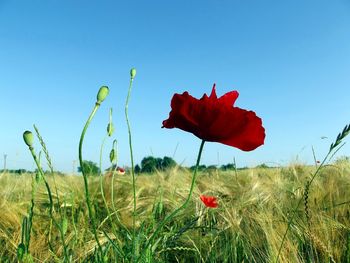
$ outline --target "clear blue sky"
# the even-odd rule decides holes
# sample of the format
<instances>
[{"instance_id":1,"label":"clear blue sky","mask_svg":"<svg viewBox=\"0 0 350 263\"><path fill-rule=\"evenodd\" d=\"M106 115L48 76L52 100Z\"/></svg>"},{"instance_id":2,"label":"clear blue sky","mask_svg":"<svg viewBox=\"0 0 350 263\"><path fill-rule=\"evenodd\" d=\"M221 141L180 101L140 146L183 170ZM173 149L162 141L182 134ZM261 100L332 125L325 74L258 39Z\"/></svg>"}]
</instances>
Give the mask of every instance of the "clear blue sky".
<instances>
[{"instance_id":1,"label":"clear blue sky","mask_svg":"<svg viewBox=\"0 0 350 263\"><path fill-rule=\"evenodd\" d=\"M263 162L269 163L288 164L298 158L301 163L312 163L312 145L319 160L323 157L337 134L350 120L350 2L346 0L235 1L229 0L199 1L13 1L0 0L0 154L7 154L8 168L34 169L33 161L22 139L22 133L36 124L45 140L56 169L71 173L73 160L78 160L78 144L81 131L95 101L96 93L101 85L110 86L110 95L99 110L88 131L84 146L84 158L98 162L100 145L106 131L109 107L113 107L116 130L114 137L119 141L119 159L121 166L130 164L124 108L131 66L138 69L129 106L130 120L133 132L135 160L138 164L145 155L173 156L177 162L190 165L195 162L200 140L191 134L177 129L161 129L161 122L169 116L171 95L187 91L197 98L209 92L215 81L218 95L237 89L240 94L235 106L255 111L262 119L266 132L265 145L252 152L246 152L216 143L206 143L202 161L205 164L226 164L235 158L239 166L254 166ZM112 140L106 142L104 168L108 165L107 159ZM350 148L347 144L337 155L350 155Z\"/></svg>"}]
</instances>

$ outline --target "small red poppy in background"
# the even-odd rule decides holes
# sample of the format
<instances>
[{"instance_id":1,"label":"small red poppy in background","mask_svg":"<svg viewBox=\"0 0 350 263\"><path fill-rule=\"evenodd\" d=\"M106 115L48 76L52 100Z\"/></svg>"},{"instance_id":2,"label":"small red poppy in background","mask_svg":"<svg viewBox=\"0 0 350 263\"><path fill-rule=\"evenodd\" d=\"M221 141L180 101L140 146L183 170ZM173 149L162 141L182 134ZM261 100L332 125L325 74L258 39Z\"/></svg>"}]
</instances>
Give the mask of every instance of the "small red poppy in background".
<instances>
[{"instance_id":1,"label":"small red poppy in background","mask_svg":"<svg viewBox=\"0 0 350 263\"><path fill-rule=\"evenodd\" d=\"M125 169L118 166L119 167L116 167L114 171L116 173L110 172L106 175L109 177L112 177L114 173L115 174L120 175L124 175L126 171L125 170Z\"/></svg>"},{"instance_id":2,"label":"small red poppy in background","mask_svg":"<svg viewBox=\"0 0 350 263\"><path fill-rule=\"evenodd\" d=\"M200 195L200 198L202 202L203 202L205 206L210 208L214 208L218 207L217 198L213 196Z\"/></svg>"},{"instance_id":3,"label":"small red poppy in background","mask_svg":"<svg viewBox=\"0 0 350 263\"><path fill-rule=\"evenodd\" d=\"M124 175L125 173L125 169L121 168L122 167L117 167L116 172L117 170L117 174Z\"/></svg>"},{"instance_id":4,"label":"small red poppy in background","mask_svg":"<svg viewBox=\"0 0 350 263\"><path fill-rule=\"evenodd\" d=\"M187 91L182 94L175 94L171 101L171 110L168 119L163 121L163 128L178 128L192 133L202 140L222 143L231 146L238 148L244 151L251 151L264 144L265 134L265 130L262 125L262 121L253 111L249 111L233 106L239 95L237 91L231 91L218 98L217 97L214 83L212 91L209 97L205 94L199 100L191 96Z\"/></svg>"}]
</instances>

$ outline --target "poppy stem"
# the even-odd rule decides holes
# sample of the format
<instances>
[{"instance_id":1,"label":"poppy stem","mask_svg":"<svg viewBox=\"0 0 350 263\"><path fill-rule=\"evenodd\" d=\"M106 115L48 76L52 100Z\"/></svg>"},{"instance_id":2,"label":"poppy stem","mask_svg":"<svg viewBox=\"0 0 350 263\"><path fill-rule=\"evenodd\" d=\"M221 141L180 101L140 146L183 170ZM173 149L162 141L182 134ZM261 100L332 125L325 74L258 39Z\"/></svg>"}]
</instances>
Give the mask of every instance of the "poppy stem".
<instances>
[{"instance_id":1,"label":"poppy stem","mask_svg":"<svg viewBox=\"0 0 350 263\"><path fill-rule=\"evenodd\" d=\"M107 213L107 217L109 218L112 228L114 234L116 235L117 233L115 225L112 219L110 210L108 206L107 201L105 197L104 188L102 166L102 156L103 150L108 134L103 138L103 139L100 150L100 158L99 162L100 172L99 176L100 182L100 188L101 196L103 200Z\"/></svg>"},{"instance_id":2,"label":"poppy stem","mask_svg":"<svg viewBox=\"0 0 350 263\"><path fill-rule=\"evenodd\" d=\"M84 164L82 154L82 148L85 135L86 132L89 125L95 114L100 106L100 102L96 102L96 103L84 127L80 138L79 145L79 161L84 182L84 183L86 202L88 209L89 218L91 222L93 232L95 240L98 246L99 251L102 256L102 248L98 238L97 233L94 217L91 206L90 200L90 196L88 186L88 181L86 172L84 168Z\"/></svg>"},{"instance_id":3,"label":"poppy stem","mask_svg":"<svg viewBox=\"0 0 350 263\"><path fill-rule=\"evenodd\" d=\"M196 164L194 172L192 179L190 190L189 194L185 202L181 208L183 208L187 207L188 204L192 195L195 183L195 182L197 175L198 169L200 162L201 156L203 151L205 140L202 140L201 143L199 151L197 158Z\"/></svg>"},{"instance_id":4,"label":"poppy stem","mask_svg":"<svg viewBox=\"0 0 350 263\"><path fill-rule=\"evenodd\" d=\"M139 257L137 258L136 262L139 262L140 258L145 250L150 246L157 235L162 228L163 228L165 224L178 214L181 210L186 208L188 205L192 195L197 175L198 169L200 163L201 157L203 151L205 140L202 140L201 143L198 154L195 169L192 178L191 184L188 196L184 203L179 207L175 210L162 221L160 223L156 229L148 240L145 246L142 250Z\"/></svg>"},{"instance_id":5,"label":"poppy stem","mask_svg":"<svg viewBox=\"0 0 350 263\"><path fill-rule=\"evenodd\" d=\"M64 262L68 261L69 259L69 257L66 244L65 243L64 234L62 228L62 226L58 223L54 217L53 212L53 205L54 207L53 200L51 190L47 180L40 164L39 160L36 155L33 147L29 147L29 149L31 153L37 167L39 173L43 179L48 193L49 201L49 206L50 204L49 211L50 217L53 221L55 225L58 229L60 233L60 239L61 237L64 253Z\"/></svg>"},{"instance_id":6,"label":"poppy stem","mask_svg":"<svg viewBox=\"0 0 350 263\"><path fill-rule=\"evenodd\" d=\"M133 82L135 75L134 69L132 69L130 73L131 74L128 92L125 107L125 115L127 124L128 132L129 145L131 162L132 185L133 191L133 205L132 224L133 228L132 241L132 247L133 254L136 258L137 255L135 255L136 249L136 182L134 170L134 160L133 156L132 139L131 129L129 120L128 115L128 105L132 87Z\"/></svg>"},{"instance_id":7,"label":"poppy stem","mask_svg":"<svg viewBox=\"0 0 350 263\"><path fill-rule=\"evenodd\" d=\"M115 161L114 159L111 163L112 178L111 187L110 192L111 190L111 199L113 212L115 212L117 211L115 206L114 199L114 183L116 170L118 167L118 155L117 140L114 140L113 142L112 149L114 150L115 154ZM115 170L112 166L115 165ZM113 165L113 161L114 163ZM117 216L118 218L118 215ZM119 222L119 219L118 220Z\"/></svg>"}]
</instances>

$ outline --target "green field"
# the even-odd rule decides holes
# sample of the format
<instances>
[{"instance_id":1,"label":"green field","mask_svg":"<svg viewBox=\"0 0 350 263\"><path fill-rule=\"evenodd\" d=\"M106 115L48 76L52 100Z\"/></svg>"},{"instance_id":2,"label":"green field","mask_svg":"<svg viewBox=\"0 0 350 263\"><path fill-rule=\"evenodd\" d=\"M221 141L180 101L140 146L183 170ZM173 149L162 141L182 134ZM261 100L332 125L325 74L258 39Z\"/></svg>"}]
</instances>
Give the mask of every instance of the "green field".
<instances>
[{"instance_id":1,"label":"green field","mask_svg":"<svg viewBox=\"0 0 350 263\"><path fill-rule=\"evenodd\" d=\"M305 204L305 187L311 175L317 167L294 164L281 168L260 168L231 171L213 170L199 174L189 206L166 224L151 244L151 248L144 251L140 262L273 262L277 260L283 236L297 204L301 200L280 251L279 262L350 262L350 162L346 157L323 167L318 174L308 191L307 208ZM133 194L131 177L128 173L122 176L116 175L112 185L112 177L104 176L103 181L103 190L111 218L101 196L100 182L98 177L89 177L89 188L93 205L98 238L104 252L104 261L109 262L132 262L132 226ZM54 176L47 174L46 178L51 188L55 207L52 215L63 228L64 239L70 262L90 262L96 260L96 242L92 232L85 200L83 176ZM137 204L135 253L140 253L147 239L164 216L180 206L186 199L190 186L192 174L185 169L176 168L164 172L137 175L136 186ZM21 241L21 227L23 218L29 214L32 191L32 174L0 174L0 254L1 262L17 262L17 248ZM50 220L48 195L43 181L34 181L37 186L34 196L35 202L29 252L31 256L23 260L38 262L63 262L63 246L57 226ZM206 194L218 197L219 207L215 209L206 208L199 199L199 194ZM58 195L61 209L59 209L56 192ZM111 198L112 186L114 199Z\"/></svg>"}]
</instances>

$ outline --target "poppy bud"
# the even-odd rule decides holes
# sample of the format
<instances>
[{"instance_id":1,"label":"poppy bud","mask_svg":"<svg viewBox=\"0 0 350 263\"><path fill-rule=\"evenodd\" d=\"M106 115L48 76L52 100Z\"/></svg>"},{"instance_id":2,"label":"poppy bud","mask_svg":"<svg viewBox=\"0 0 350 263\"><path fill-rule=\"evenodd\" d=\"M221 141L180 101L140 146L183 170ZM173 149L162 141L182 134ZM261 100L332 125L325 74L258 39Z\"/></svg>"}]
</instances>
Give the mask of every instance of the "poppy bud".
<instances>
[{"instance_id":1,"label":"poppy bud","mask_svg":"<svg viewBox=\"0 0 350 263\"><path fill-rule=\"evenodd\" d=\"M107 127L107 132L109 137L111 137L114 131L114 126L112 122L112 108L110 108L109 117L109 123Z\"/></svg>"},{"instance_id":2,"label":"poppy bud","mask_svg":"<svg viewBox=\"0 0 350 263\"><path fill-rule=\"evenodd\" d=\"M109 123L107 126L107 132L109 137L111 137L114 131L114 127L113 123Z\"/></svg>"},{"instance_id":3,"label":"poppy bud","mask_svg":"<svg viewBox=\"0 0 350 263\"><path fill-rule=\"evenodd\" d=\"M109 88L106 86L102 86L99 90L97 96L97 101L98 103L102 103L108 95L109 93Z\"/></svg>"},{"instance_id":4,"label":"poppy bud","mask_svg":"<svg viewBox=\"0 0 350 263\"><path fill-rule=\"evenodd\" d=\"M133 67L130 71L131 80L132 79L134 79L136 75L136 69L134 68Z\"/></svg>"},{"instance_id":5,"label":"poppy bud","mask_svg":"<svg viewBox=\"0 0 350 263\"><path fill-rule=\"evenodd\" d=\"M115 150L113 149L112 149L109 156L110 158L110 162L113 163L114 162L116 158L115 154Z\"/></svg>"},{"instance_id":6,"label":"poppy bud","mask_svg":"<svg viewBox=\"0 0 350 263\"><path fill-rule=\"evenodd\" d=\"M28 147L32 147L34 138L32 132L30 131L25 131L23 134L23 138L25 142Z\"/></svg>"}]
</instances>

